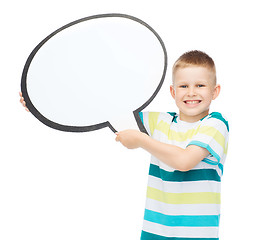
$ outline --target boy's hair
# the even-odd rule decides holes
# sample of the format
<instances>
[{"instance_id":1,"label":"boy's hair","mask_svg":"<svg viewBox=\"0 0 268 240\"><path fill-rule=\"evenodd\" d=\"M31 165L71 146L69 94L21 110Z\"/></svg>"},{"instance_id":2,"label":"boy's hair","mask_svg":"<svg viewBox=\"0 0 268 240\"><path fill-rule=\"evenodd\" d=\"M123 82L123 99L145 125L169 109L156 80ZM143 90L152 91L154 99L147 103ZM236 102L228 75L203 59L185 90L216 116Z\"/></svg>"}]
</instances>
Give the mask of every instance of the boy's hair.
<instances>
[{"instance_id":1,"label":"boy's hair","mask_svg":"<svg viewBox=\"0 0 268 240\"><path fill-rule=\"evenodd\" d=\"M213 60L210 56L205 53L201 51L195 50L191 51L189 51L180 56L174 64L173 67L172 71L173 79L173 84L174 82L174 74L176 70L188 67L197 66L204 67L211 71L212 72L214 76L213 77L216 85L216 68Z\"/></svg>"}]
</instances>

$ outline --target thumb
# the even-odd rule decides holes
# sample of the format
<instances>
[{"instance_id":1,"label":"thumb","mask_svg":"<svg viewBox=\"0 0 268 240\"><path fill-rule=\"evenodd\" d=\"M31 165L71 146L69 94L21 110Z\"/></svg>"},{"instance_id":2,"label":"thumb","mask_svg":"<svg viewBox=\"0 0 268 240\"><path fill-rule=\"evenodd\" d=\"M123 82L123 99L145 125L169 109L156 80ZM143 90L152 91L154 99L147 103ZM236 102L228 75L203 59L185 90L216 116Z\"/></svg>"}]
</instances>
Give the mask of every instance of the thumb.
<instances>
[{"instance_id":1,"label":"thumb","mask_svg":"<svg viewBox=\"0 0 268 240\"><path fill-rule=\"evenodd\" d=\"M119 133L118 132L114 133L116 134L116 137L115 139L118 143L119 139Z\"/></svg>"}]
</instances>

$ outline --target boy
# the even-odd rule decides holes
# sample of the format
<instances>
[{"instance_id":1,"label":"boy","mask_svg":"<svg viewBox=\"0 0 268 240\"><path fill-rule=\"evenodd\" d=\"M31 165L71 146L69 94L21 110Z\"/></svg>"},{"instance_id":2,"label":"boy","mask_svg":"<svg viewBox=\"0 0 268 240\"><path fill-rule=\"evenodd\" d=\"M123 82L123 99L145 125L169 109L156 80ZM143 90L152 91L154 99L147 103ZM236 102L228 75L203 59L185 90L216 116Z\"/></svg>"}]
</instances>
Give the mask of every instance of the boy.
<instances>
[{"instance_id":1,"label":"boy","mask_svg":"<svg viewBox=\"0 0 268 240\"><path fill-rule=\"evenodd\" d=\"M145 212L141 240L211 239L219 239L218 233L220 213L220 185L223 167L227 152L229 127L227 122L220 113L215 112L209 113L209 108L212 100L216 99L220 92L220 86L216 82L216 72L213 60L206 54L200 51L191 51L182 55L175 63L173 67L173 83L170 87L171 95L179 109L179 114L173 113L143 112L139 114L149 135L135 130L127 130L117 133L116 141L120 142L126 147L131 149L140 147L152 154L149 174Z\"/></svg>"}]
</instances>

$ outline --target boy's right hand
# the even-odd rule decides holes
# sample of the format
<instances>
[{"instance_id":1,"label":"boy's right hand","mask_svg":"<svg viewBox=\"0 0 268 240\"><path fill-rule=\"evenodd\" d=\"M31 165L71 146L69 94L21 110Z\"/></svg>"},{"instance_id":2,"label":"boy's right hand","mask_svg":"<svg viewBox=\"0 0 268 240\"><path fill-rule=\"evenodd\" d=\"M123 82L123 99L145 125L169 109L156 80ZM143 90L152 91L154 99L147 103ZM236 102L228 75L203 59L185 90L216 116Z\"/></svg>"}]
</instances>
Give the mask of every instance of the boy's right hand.
<instances>
[{"instance_id":1,"label":"boy's right hand","mask_svg":"<svg viewBox=\"0 0 268 240\"><path fill-rule=\"evenodd\" d=\"M23 106L25 109L25 110L29 112L29 110L26 106L26 101L25 103L24 99L22 95L22 92L19 92L20 97L20 101Z\"/></svg>"}]
</instances>

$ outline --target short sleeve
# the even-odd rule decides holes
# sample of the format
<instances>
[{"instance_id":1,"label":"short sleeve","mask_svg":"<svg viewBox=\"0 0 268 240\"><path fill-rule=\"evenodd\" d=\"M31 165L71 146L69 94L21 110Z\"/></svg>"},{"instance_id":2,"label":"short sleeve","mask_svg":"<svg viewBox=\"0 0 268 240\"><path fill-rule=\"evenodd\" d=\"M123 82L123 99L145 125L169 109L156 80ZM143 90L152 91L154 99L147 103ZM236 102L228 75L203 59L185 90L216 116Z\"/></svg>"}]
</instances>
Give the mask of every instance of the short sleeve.
<instances>
[{"instance_id":1,"label":"short sleeve","mask_svg":"<svg viewBox=\"0 0 268 240\"><path fill-rule=\"evenodd\" d=\"M139 112L139 116L146 130L150 136L152 136L157 125L160 113L158 112Z\"/></svg>"},{"instance_id":2,"label":"short sleeve","mask_svg":"<svg viewBox=\"0 0 268 240\"><path fill-rule=\"evenodd\" d=\"M203 160L203 161L213 165L216 165L220 163L223 163L226 157L228 147L229 129L229 125L225 118L219 113L213 112L203 119L197 130L195 134L187 146L192 145L196 145L204 148L208 150L210 154L208 157Z\"/></svg>"}]
</instances>

